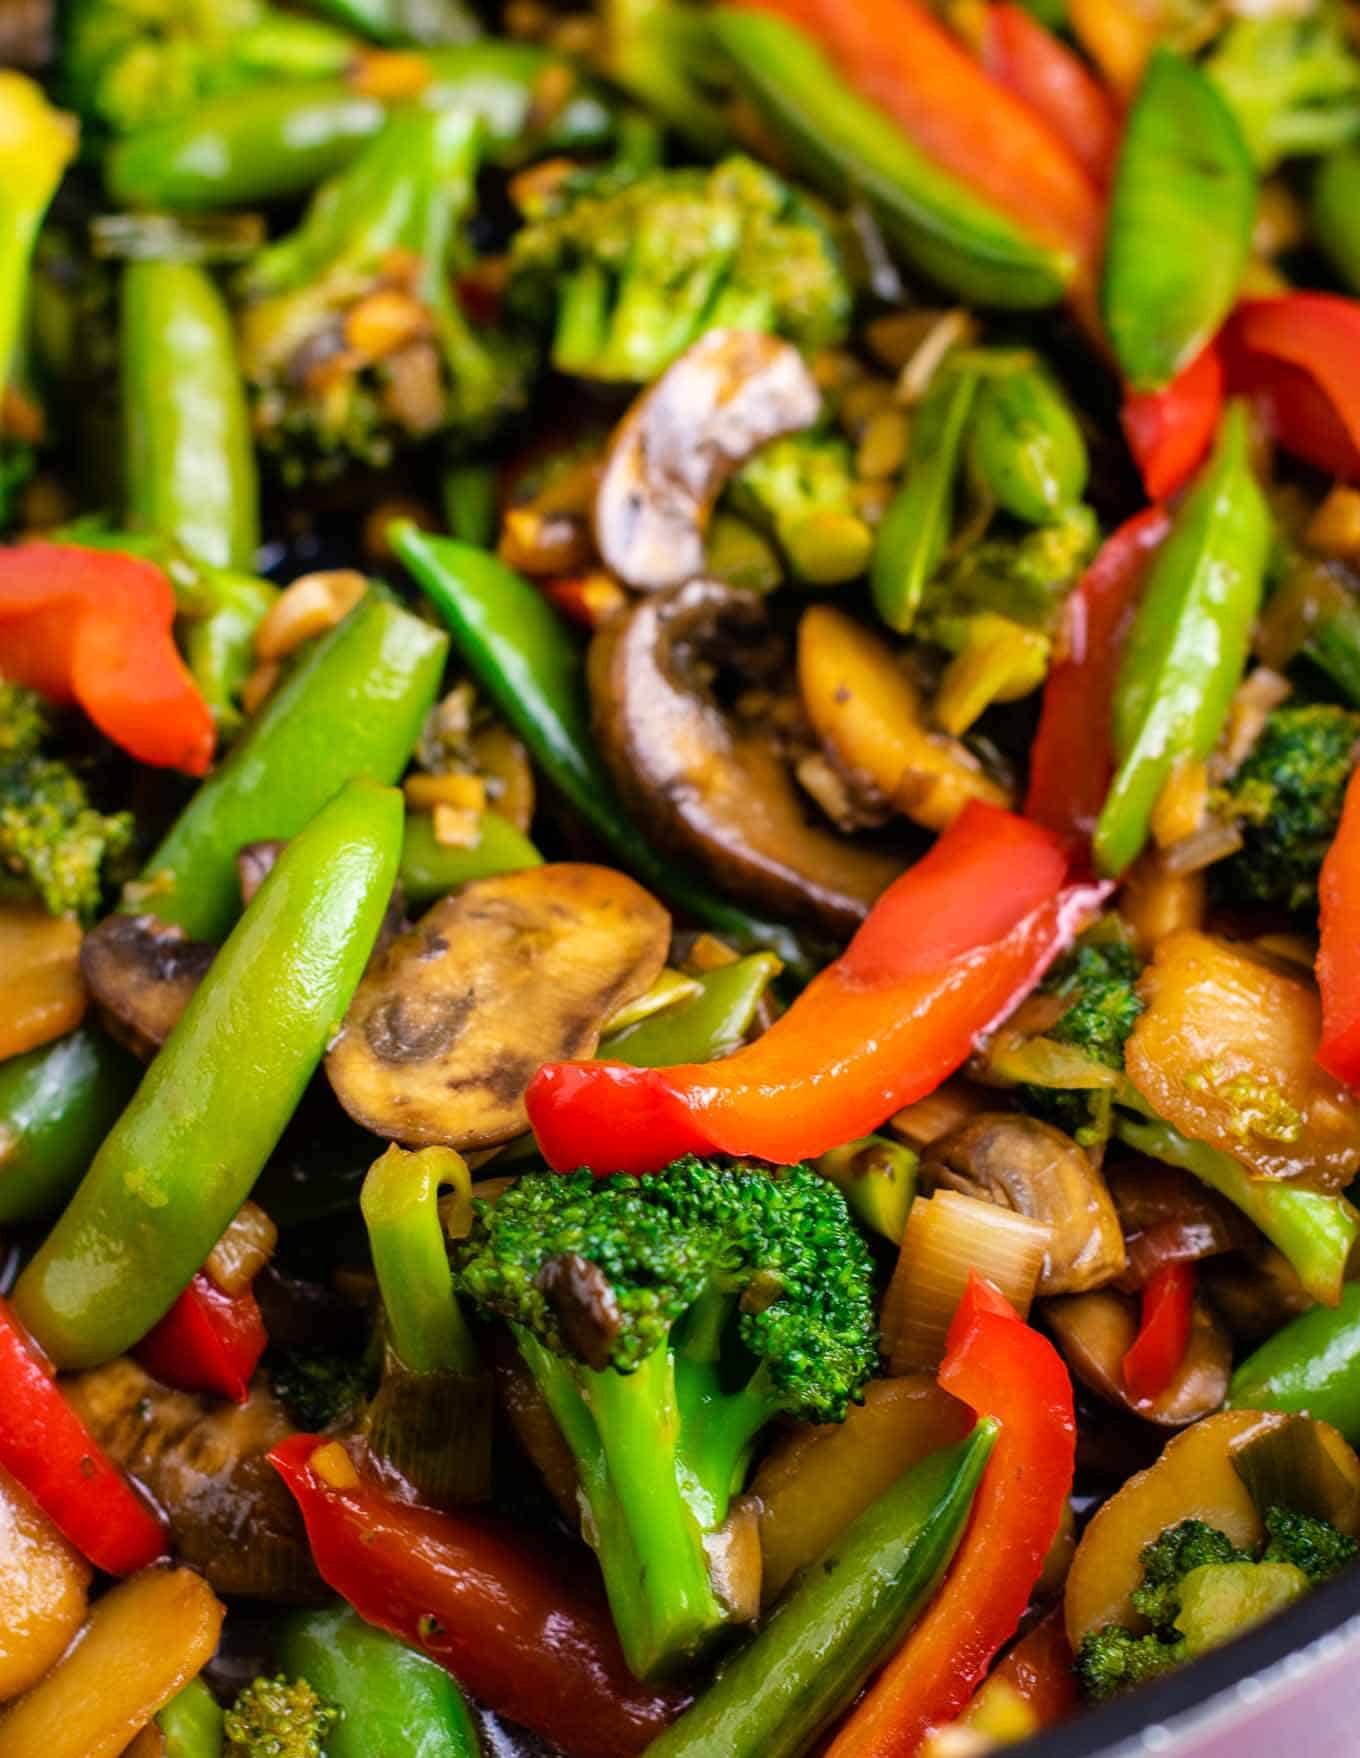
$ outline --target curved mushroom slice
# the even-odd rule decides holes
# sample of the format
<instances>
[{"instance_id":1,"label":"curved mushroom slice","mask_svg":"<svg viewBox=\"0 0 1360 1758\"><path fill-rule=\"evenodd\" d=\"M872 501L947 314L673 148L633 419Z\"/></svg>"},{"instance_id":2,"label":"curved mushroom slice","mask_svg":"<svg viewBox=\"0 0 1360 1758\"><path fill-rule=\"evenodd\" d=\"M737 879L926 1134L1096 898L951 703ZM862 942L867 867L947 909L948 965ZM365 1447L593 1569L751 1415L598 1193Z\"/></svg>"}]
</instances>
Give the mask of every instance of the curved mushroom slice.
<instances>
[{"instance_id":1,"label":"curved mushroom slice","mask_svg":"<svg viewBox=\"0 0 1360 1758\"><path fill-rule=\"evenodd\" d=\"M727 892L779 915L811 919L841 937L853 932L879 895L901 870L900 862L810 823L787 766L769 733L738 729L716 700L711 681L719 665L748 677L765 675L771 664L770 632L760 597L711 581L697 580L645 599L598 631L591 648L589 674L595 735L628 807L659 845L704 867Z\"/></svg>"},{"instance_id":2,"label":"curved mushroom slice","mask_svg":"<svg viewBox=\"0 0 1360 1758\"><path fill-rule=\"evenodd\" d=\"M708 332L668 368L630 408L611 439L594 504L594 533L600 557L627 585L648 591L678 585L702 573L705 563L704 537L711 509L726 482L756 450L776 437L810 427L820 414L821 395L798 349L765 333L722 329Z\"/></svg>"},{"instance_id":3,"label":"curved mushroom slice","mask_svg":"<svg viewBox=\"0 0 1360 1758\"><path fill-rule=\"evenodd\" d=\"M149 1059L172 1032L217 951L216 945L187 939L181 927L160 921L156 916L113 914L86 935L81 946L81 970L93 998L106 1011L116 1035L139 1055Z\"/></svg>"},{"instance_id":4,"label":"curved mushroom slice","mask_svg":"<svg viewBox=\"0 0 1360 1758\"><path fill-rule=\"evenodd\" d=\"M923 1181L1004 1206L1049 1225L1051 1232L1037 1291L1040 1295L1075 1294L1104 1285L1124 1271L1126 1255L1121 1227L1105 1181L1083 1149L1057 1128L1021 1114L983 1113L933 1145L922 1168Z\"/></svg>"},{"instance_id":5,"label":"curved mushroom slice","mask_svg":"<svg viewBox=\"0 0 1360 1758\"><path fill-rule=\"evenodd\" d=\"M497 1145L528 1128L523 1093L542 1062L592 1055L609 1015L651 986L664 966L671 926L667 911L631 879L611 869L585 864L556 864L476 881L440 902L371 962L326 1061L328 1075L341 1104L355 1120L384 1137L412 1145L449 1144L461 1149Z\"/></svg>"},{"instance_id":6,"label":"curved mushroom slice","mask_svg":"<svg viewBox=\"0 0 1360 1758\"><path fill-rule=\"evenodd\" d=\"M1124 1386L1122 1363L1138 1332L1137 1299L1107 1289L1053 1299L1044 1306L1044 1317L1074 1375L1099 1396L1156 1425L1180 1428L1220 1408L1226 1395L1232 1364L1232 1348L1224 1331L1203 1303L1196 1300L1187 1351L1169 1387L1154 1401L1135 1401Z\"/></svg>"}]
</instances>

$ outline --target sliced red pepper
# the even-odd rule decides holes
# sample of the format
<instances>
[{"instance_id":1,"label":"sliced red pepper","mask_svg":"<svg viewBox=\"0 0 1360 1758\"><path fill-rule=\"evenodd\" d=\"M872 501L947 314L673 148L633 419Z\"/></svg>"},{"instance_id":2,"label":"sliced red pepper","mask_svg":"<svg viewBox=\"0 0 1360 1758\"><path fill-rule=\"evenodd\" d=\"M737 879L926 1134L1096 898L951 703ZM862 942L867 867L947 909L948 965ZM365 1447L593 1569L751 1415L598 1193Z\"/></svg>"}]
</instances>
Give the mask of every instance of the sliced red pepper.
<instances>
[{"instance_id":1,"label":"sliced red pepper","mask_svg":"<svg viewBox=\"0 0 1360 1758\"><path fill-rule=\"evenodd\" d=\"M387 1630L444 1666L486 1707L536 1732L569 1754L592 1758L636 1758L687 1702L682 1694L640 1683L627 1670L602 1592L586 1591L576 1576L485 1515L440 1513L395 1501L353 1474L353 1484L338 1487L314 1468L314 1455L328 1444L313 1436L291 1436L268 1455L299 1504L319 1573L367 1622Z\"/></svg>"},{"instance_id":2,"label":"sliced red pepper","mask_svg":"<svg viewBox=\"0 0 1360 1758\"><path fill-rule=\"evenodd\" d=\"M1187 1261L1169 1262L1153 1274L1141 1291L1141 1322L1135 1339L1122 1360L1122 1375L1125 1386L1135 1402L1154 1401L1168 1388L1183 1360L1190 1339L1195 1279L1194 1263Z\"/></svg>"},{"instance_id":3,"label":"sliced red pepper","mask_svg":"<svg viewBox=\"0 0 1360 1758\"><path fill-rule=\"evenodd\" d=\"M606 1062L549 1063L537 1073L526 1095L530 1120L549 1163L561 1170L587 1165L597 1173L654 1171L684 1153L717 1151L790 1164L867 1133L903 1106L926 1095L967 1059L977 1041L1026 995L1106 893L1100 886L1064 887L1068 859L1057 837L1013 814L973 801L924 858L887 888L841 958L820 973L787 1011L754 1042L722 1061L653 1070Z\"/></svg>"},{"instance_id":4,"label":"sliced red pepper","mask_svg":"<svg viewBox=\"0 0 1360 1758\"><path fill-rule=\"evenodd\" d=\"M50 1368L4 1299L0 1299L0 1465L14 1477L72 1544L98 1568L112 1574L127 1575L162 1557L168 1549L163 1524L99 1447L79 1416L63 1397Z\"/></svg>"},{"instance_id":5,"label":"sliced red pepper","mask_svg":"<svg viewBox=\"0 0 1360 1758\"><path fill-rule=\"evenodd\" d=\"M38 690L58 704L77 703L106 736L142 762L202 775L210 765L215 735L212 715L173 643L174 591L164 572L145 560L121 553L33 542L0 553L0 674Z\"/></svg>"},{"instance_id":6,"label":"sliced red pepper","mask_svg":"<svg viewBox=\"0 0 1360 1758\"><path fill-rule=\"evenodd\" d=\"M1076 857L1088 862L1090 843L1115 770L1110 711L1121 651L1150 558L1169 530L1170 518L1162 508L1148 508L1110 535L1065 605L1063 629L1044 690L1039 725L1031 749L1026 816L1063 838Z\"/></svg>"},{"instance_id":7,"label":"sliced red pepper","mask_svg":"<svg viewBox=\"0 0 1360 1758\"><path fill-rule=\"evenodd\" d=\"M248 1401L250 1382L268 1341L258 1303L250 1287L235 1296L221 1291L204 1272L198 1272L161 1321L145 1337L136 1350L138 1360L155 1378L184 1391L204 1392L243 1404Z\"/></svg>"},{"instance_id":8,"label":"sliced red pepper","mask_svg":"<svg viewBox=\"0 0 1360 1758\"><path fill-rule=\"evenodd\" d=\"M1071 250L1080 262L1090 263L1098 250L1103 224L1102 202L1096 184L1061 137L1031 107L992 78L920 0L745 0L813 33L852 85L887 112L925 153L996 204L1035 235Z\"/></svg>"},{"instance_id":9,"label":"sliced red pepper","mask_svg":"<svg viewBox=\"0 0 1360 1758\"><path fill-rule=\"evenodd\" d=\"M1225 329L1225 362L1230 390L1254 392L1264 401L1277 440L1287 450L1335 476L1360 482L1360 301L1323 293L1293 293L1274 298L1243 301Z\"/></svg>"},{"instance_id":10,"label":"sliced red pepper","mask_svg":"<svg viewBox=\"0 0 1360 1758\"><path fill-rule=\"evenodd\" d=\"M1351 776L1337 833L1322 866L1319 882L1320 942L1316 971L1321 992L1323 1024L1317 1060L1330 1074L1350 1086L1360 1087L1360 769Z\"/></svg>"},{"instance_id":11,"label":"sliced red pepper","mask_svg":"<svg viewBox=\"0 0 1360 1758\"><path fill-rule=\"evenodd\" d=\"M968 1529L943 1584L933 1602L827 1748L825 1758L913 1758L930 1730L953 1719L971 1696L1000 1646L1011 1637L1028 1603L1061 1520L1073 1480L1076 1432L1071 1381L1058 1352L974 1273L950 1330L939 1385L983 1415L999 1420L1000 1432L974 1503Z\"/></svg>"},{"instance_id":12,"label":"sliced red pepper","mask_svg":"<svg viewBox=\"0 0 1360 1758\"><path fill-rule=\"evenodd\" d=\"M1036 112L1101 187L1108 181L1118 149L1121 124L1117 103L1084 61L1026 8L1012 0L997 0L987 8L982 44L982 63L992 78Z\"/></svg>"},{"instance_id":13,"label":"sliced red pepper","mask_svg":"<svg viewBox=\"0 0 1360 1758\"><path fill-rule=\"evenodd\" d=\"M1211 343L1161 391L1127 395L1121 413L1121 424L1150 501L1163 501L1183 487L1206 456L1215 436L1224 403L1224 375L1219 351Z\"/></svg>"}]
</instances>

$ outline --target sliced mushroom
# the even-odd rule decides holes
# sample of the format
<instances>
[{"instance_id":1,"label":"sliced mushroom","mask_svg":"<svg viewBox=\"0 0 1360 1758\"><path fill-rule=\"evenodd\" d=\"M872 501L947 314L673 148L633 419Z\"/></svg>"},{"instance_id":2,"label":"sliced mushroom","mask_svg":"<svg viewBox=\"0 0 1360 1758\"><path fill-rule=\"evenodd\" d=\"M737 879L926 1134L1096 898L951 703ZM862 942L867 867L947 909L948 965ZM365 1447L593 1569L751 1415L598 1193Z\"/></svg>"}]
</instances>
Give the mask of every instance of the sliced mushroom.
<instances>
[{"instance_id":1,"label":"sliced mushroom","mask_svg":"<svg viewBox=\"0 0 1360 1758\"><path fill-rule=\"evenodd\" d=\"M85 936L81 949L81 969L91 994L110 1019L114 1033L138 1054L149 1059L174 1029L215 954L215 945L188 939L182 928L149 915L112 914Z\"/></svg>"},{"instance_id":2,"label":"sliced mushroom","mask_svg":"<svg viewBox=\"0 0 1360 1758\"><path fill-rule=\"evenodd\" d=\"M639 601L630 612L607 623L594 638L590 656L590 685L596 738L627 804L657 842L673 854L701 865L729 892L777 914L811 919L836 934L847 935L862 921L873 901L901 870L900 862L811 823L782 756L766 728L740 728L721 706L712 687L719 663L746 678L768 675L780 660L759 597L712 581L698 580Z\"/></svg>"},{"instance_id":3,"label":"sliced mushroom","mask_svg":"<svg viewBox=\"0 0 1360 1758\"><path fill-rule=\"evenodd\" d=\"M65 1392L104 1450L167 1510L177 1558L200 1570L217 1593L307 1603L324 1595L295 1502L265 1458L269 1450L293 1431L281 1407L265 1387L257 1383L245 1406L204 1402L195 1396L166 1388L126 1357L62 1381Z\"/></svg>"},{"instance_id":4,"label":"sliced mushroom","mask_svg":"<svg viewBox=\"0 0 1360 1758\"><path fill-rule=\"evenodd\" d=\"M922 1181L996 1203L1049 1225L1051 1234L1037 1291L1040 1295L1073 1294L1102 1286L1120 1274L1125 1264L1125 1244L1106 1182L1083 1149L1059 1129L1025 1115L990 1112L977 1116L932 1145L922 1168Z\"/></svg>"},{"instance_id":5,"label":"sliced mushroom","mask_svg":"<svg viewBox=\"0 0 1360 1758\"><path fill-rule=\"evenodd\" d=\"M628 585L647 591L678 585L702 573L705 562L705 531L711 509L727 479L761 446L780 436L810 427L820 414L821 393L797 348L763 333L719 328L704 335L632 405L610 441L594 505L594 532L601 559Z\"/></svg>"},{"instance_id":6,"label":"sliced mushroom","mask_svg":"<svg viewBox=\"0 0 1360 1758\"><path fill-rule=\"evenodd\" d=\"M327 1058L327 1072L340 1102L356 1121L390 1139L409 1144L476 1148L502 1143L528 1128L523 1094L542 1062L592 1055L605 1022L619 1006L650 988L664 964L671 929L668 914L647 892L618 871L585 864L556 864L481 880L442 900L372 961Z\"/></svg>"},{"instance_id":7,"label":"sliced mushroom","mask_svg":"<svg viewBox=\"0 0 1360 1758\"><path fill-rule=\"evenodd\" d=\"M1043 1315L1074 1375L1099 1396L1157 1426L1182 1427L1220 1408L1226 1395L1232 1366L1232 1351L1228 1338L1205 1304L1196 1300L1186 1354L1168 1388L1155 1400L1133 1400L1123 1382L1122 1363L1138 1332L1137 1299L1108 1289L1057 1298L1046 1304Z\"/></svg>"}]
</instances>

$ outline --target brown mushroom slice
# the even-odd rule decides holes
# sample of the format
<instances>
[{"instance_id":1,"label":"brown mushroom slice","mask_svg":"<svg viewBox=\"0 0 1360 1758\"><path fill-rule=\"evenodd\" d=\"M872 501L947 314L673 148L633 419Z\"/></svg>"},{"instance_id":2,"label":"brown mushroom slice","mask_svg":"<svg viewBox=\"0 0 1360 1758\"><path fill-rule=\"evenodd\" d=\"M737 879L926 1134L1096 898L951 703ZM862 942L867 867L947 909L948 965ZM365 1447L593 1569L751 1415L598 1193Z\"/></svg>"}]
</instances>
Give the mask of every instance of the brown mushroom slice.
<instances>
[{"instance_id":1,"label":"brown mushroom slice","mask_svg":"<svg viewBox=\"0 0 1360 1758\"><path fill-rule=\"evenodd\" d=\"M112 914L85 936L81 946L81 970L93 998L111 1018L115 1034L139 1054L149 1058L171 1033L216 953L215 945L188 939L182 928L149 915Z\"/></svg>"},{"instance_id":2,"label":"brown mushroom slice","mask_svg":"<svg viewBox=\"0 0 1360 1758\"><path fill-rule=\"evenodd\" d=\"M1134 1400L1123 1383L1122 1363L1139 1330L1138 1300L1108 1289L1055 1298L1045 1305L1044 1315L1074 1376L1099 1396L1158 1426L1177 1427L1192 1423L1218 1409L1226 1397L1232 1366L1232 1348L1224 1331L1205 1304L1196 1300L1185 1356L1166 1390L1155 1400Z\"/></svg>"},{"instance_id":3,"label":"brown mushroom slice","mask_svg":"<svg viewBox=\"0 0 1360 1758\"><path fill-rule=\"evenodd\" d=\"M680 584L702 573L705 563L705 533L711 509L725 483L756 450L776 437L810 427L820 415L821 394L799 351L788 343L763 333L719 328L704 335L635 401L611 438L594 503L594 533L600 557L628 586L650 591Z\"/></svg>"},{"instance_id":4,"label":"brown mushroom slice","mask_svg":"<svg viewBox=\"0 0 1360 1758\"><path fill-rule=\"evenodd\" d=\"M991 1112L980 1114L931 1146L921 1171L924 1182L992 1202L1048 1224L1051 1232L1037 1291L1041 1295L1074 1294L1102 1286L1117 1277L1125 1268L1125 1247L1119 1221L1103 1177L1084 1150L1068 1136L1051 1125L1021 1114Z\"/></svg>"},{"instance_id":5,"label":"brown mushroom slice","mask_svg":"<svg viewBox=\"0 0 1360 1758\"><path fill-rule=\"evenodd\" d=\"M977 757L960 741L928 726L919 694L887 644L846 614L827 605L814 605L802 615L798 635L798 671L803 704L817 736L842 771L854 779L864 779L875 796L924 827L943 831L972 798L1004 807L1012 804L1008 790L987 774Z\"/></svg>"},{"instance_id":6,"label":"brown mushroom slice","mask_svg":"<svg viewBox=\"0 0 1360 1758\"><path fill-rule=\"evenodd\" d=\"M543 1062L592 1055L609 1015L652 985L664 965L671 930L668 912L634 881L611 869L587 864L556 864L476 881L441 901L372 961L327 1057L327 1073L340 1102L357 1122L389 1139L408 1144L478 1148L502 1143L527 1129L524 1091Z\"/></svg>"},{"instance_id":7,"label":"brown mushroom slice","mask_svg":"<svg viewBox=\"0 0 1360 1758\"><path fill-rule=\"evenodd\" d=\"M627 805L652 837L671 854L704 867L726 892L774 913L813 921L839 936L853 933L875 899L901 871L901 862L814 824L772 735L764 728L746 730L725 713L711 688L716 661L745 676L766 676L774 657L764 604L756 595L707 580L698 580L639 601L629 613L604 625L592 642L589 670L595 736Z\"/></svg>"}]
</instances>

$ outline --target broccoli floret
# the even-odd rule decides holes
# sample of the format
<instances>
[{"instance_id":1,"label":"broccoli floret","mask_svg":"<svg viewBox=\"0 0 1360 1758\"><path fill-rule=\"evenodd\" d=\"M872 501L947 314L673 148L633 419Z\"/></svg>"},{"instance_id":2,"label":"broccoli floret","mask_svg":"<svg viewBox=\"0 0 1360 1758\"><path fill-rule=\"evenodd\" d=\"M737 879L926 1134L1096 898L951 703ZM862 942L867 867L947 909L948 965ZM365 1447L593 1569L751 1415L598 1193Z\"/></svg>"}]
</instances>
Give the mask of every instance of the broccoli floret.
<instances>
[{"instance_id":1,"label":"broccoli floret","mask_svg":"<svg viewBox=\"0 0 1360 1758\"><path fill-rule=\"evenodd\" d=\"M340 1712L323 1701L305 1679L289 1681L282 1673L275 1678L259 1677L241 1692L224 1718L225 1758L322 1758L326 1736L337 1720Z\"/></svg>"},{"instance_id":2,"label":"broccoli floret","mask_svg":"<svg viewBox=\"0 0 1360 1758\"><path fill-rule=\"evenodd\" d=\"M274 77L339 75L351 61L360 45L346 33L256 0L76 0L65 15L63 77L70 101L89 118L122 133L184 113L203 98Z\"/></svg>"},{"instance_id":3,"label":"broccoli floret","mask_svg":"<svg viewBox=\"0 0 1360 1758\"><path fill-rule=\"evenodd\" d=\"M290 1420L302 1431L317 1433L352 1418L370 1395L370 1376L363 1361L321 1348L284 1352L268 1361L271 1388L283 1404Z\"/></svg>"},{"instance_id":4,"label":"broccoli floret","mask_svg":"<svg viewBox=\"0 0 1360 1758\"><path fill-rule=\"evenodd\" d=\"M1179 1638L1169 1643L1156 1634L1136 1635L1121 1626L1109 1625L1088 1634L1080 1644L1075 1660L1076 1678L1083 1695L1090 1700L1103 1701L1171 1672L1186 1659L1184 1643Z\"/></svg>"},{"instance_id":5,"label":"broccoli floret","mask_svg":"<svg viewBox=\"0 0 1360 1758\"><path fill-rule=\"evenodd\" d=\"M937 638L930 625L980 612L992 612L1041 631L1052 633L1068 591L1076 582L1099 541L1099 524L1090 508L1081 503L1065 510L1061 518L1041 527L1015 526L965 546L954 563L938 572L928 590L919 631L928 638ZM941 638L941 644L954 650L958 642Z\"/></svg>"},{"instance_id":6,"label":"broccoli floret","mask_svg":"<svg viewBox=\"0 0 1360 1758\"><path fill-rule=\"evenodd\" d=\"M1264 1519L1269 1541L1261 1560L1288 1563L1301 1570L1314 1583L1327 1580L1352 1560L1360 1549L1355 1539L1341 1532L1326 1520L1277 1506L1268 1509Z\"/></svg>"},{"instance_id":7,"label":"broccoli floret","mask_svg":"<svg viewBox=\"0 0 1360 1758\"><path fill-rule=\"evenodd\" d=\"M778 1413L820 1422L841 1420L877 1365L870 1257L838 1189L805 1166L772 1171L718 1165L689 1157L648 1178L527 1173L493 1205L479 1203L471 1235L453 1250L458 1286L482 1309L505 1318L577 1461L586 1536L597 1551L626 1656L640 1677L661 1674L692 1658L731 1617L710 1578L705 1541L723 1523L762 1429Z\"/></svg>"},{"instance_id":8,"label":"broccoli floret","mask_svg":"<svg viewBox=\"0 0 1360 1758\"><path fill-rule=\"evenodd\" d=\"M1235 114L1257 166L1266 171L1284 157L1325 153L1360 135L1360 62L1348 42L1341 7L1325 3L1306 12L1278 10L1269 16L1234 18L1218 38L1205 66Z\"/></svg>"},{"instance_id":9,"label":"broccoli floret","mask_svg":"<svg viewBox=\"0 0 1360 1758\"><path fill-rule=\"evenodd\" d=\"M760 448L729 485L728 496L733 510L774 535L795 577L811 585L832 585L854 578L865 570L873 545L873 533L855 509L855 482L850 447L842 437L822 430L785 436Z\"/></svg>"},{"instance_id":10,"label":"broccoli floret","mask_svg":"<svg viewBox=\"0 0 1360 1758\"><path fill-rule=\"evenodd\" d=\"M1102 1066L1123 1071L1126 1043L1144 1007L1136 988L1142 965L1128 941L1106 937L1104 928L1099 938L1089 938L1054 964L1038 993L1063 998L1071 1003L1046 1032L1047 1039L1077 1051ZM1110 1127L1111 1088L1078 1089L1027 1083L1017 1088L1017 1096L1025 1107L1088 1145L1105 1139Z\"/></svg>"},{"instance_id":11,"label":"broccoli floret","mask_svg":"<svg viewBox=\"0 0 1360 1758\"><path fill-rule=\"evenodd\" d=\"M523 403L527 356L522 345L492 329L474 329L453 295L451 278L459 263L458 228L473 206L480 141L479 123L456 110L433 113L413 108L396 115L348 168L318 192L298 229L259 254L242 279L241 362L254 399L256 431L262 447L289 483L336 475L352 464L385 468L400 451L441 435L462 445L483 439L503 416Z\"/></svg>"},{"instance_id":12,"label":"broccoli floret","mask_svg":"<svg viewBox=\"0 0 1360 1758\"><path fill-rule=\"evenodd\" d=\"M1166 1530L1141 1551L1142 1583L1130 1596L1133 1608L1157 1627L1172 1625L1181 1610L1181 1584L1192 1571L1205 1565L1252 1561L1250 1553L1239 1550L1223 1532L1199 1519L1188 1519Z\"/></svg>"},{"instance_id":13,"label":"broccoli floret","mask_svg":"<svg viewBox=\"0 0 1360 1758\"><path fill-rule=\"evenodd\" d=\"M9 875L22 890L34 892L53 916L73 912L87 921L98 912L103 864L124 852L131 843L134 827L131 813L104 814L91 805L83 782L68 763L41 755L41 744L48 730L45 706L35 693L0 680L0 876Z\"/></svg>"},{"instance_id":14,"label":"broccoli floret","mask_svg":"<svg viewBox=\"0 0 1360 1758\"><path fill-rule=\"evenodd\" d=\"M622 167L576 173L557 185L512 241L508 302L538 327L552 330L552 361L560 371L590 379L646 383L707 331L725 325L777 333L808 349L839 342L847 333L852 301L849 283L831 236L806 202L775 174L745 157L730 157L711 169L685 167L638 174Z\"/></svg>"},{"instance_id":15,"label":"broccoli floret","mask_svg":"<svg viewBox=\"0 0 1360 1758\"><path fill-rule=\"evenodd\" d=\"M1285 705L1269 715L1258 741L1229 784L1215 796L1216 810L1236 819L1243 836L1242 849L1212 869L1216 890L1227 901L1276 904L1297 911L1315 910L1317 881L1321 865L1335 834L1360 737L1360 713L1329 704Z\"/></svg>"}]
</instances>

